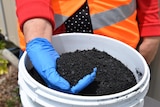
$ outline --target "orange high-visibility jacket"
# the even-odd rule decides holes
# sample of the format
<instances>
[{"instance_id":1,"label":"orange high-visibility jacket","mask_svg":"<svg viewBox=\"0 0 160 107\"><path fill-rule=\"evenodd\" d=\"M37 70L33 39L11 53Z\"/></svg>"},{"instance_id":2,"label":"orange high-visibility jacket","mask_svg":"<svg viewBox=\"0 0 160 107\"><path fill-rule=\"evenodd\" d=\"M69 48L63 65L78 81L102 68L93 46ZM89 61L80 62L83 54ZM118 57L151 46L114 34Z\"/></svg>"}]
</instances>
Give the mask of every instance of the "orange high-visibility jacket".
<instances>
[{"instance_id":1,"label":"orange high-visibility jacket","mask_svg":"<svg viewBox=\"0 0 160 107\"><path fill-rule=\"evenodd\" d=\"M114 38L123 42L133 47L135 49L139 41L139 31L137 22L136 17L137 17L137 13L136 8L137 10L136 4L136 0L107 0L109 1L103 0L87 0L89 8L90 12L91 21L94 33ZM18 4L18 2L22 2L21 0L17 0L17 11L17 15L19 19L20 27L24 22L30 18L37 17L49 18L47 19L51 21L51 22L54 27L54 31L57 31L71 15L75 13L84 3L86 0L45 0L47 1L41 0L38 2L42 1L41 6L35 5L38 7L34 8L33 6L38 0L23 0L23 3ZM19 27L19 32L21 48L24 50L25 48L25 44L23 34ZM27 13L26 18L24 13L23 15L22 12L26 12L27 9L24 8L25 4L26 2L26 7L28 6L27 5L31 7L32 11L32 13ZM46 11L46 13L43 13L43 11L48 9L49 8L45 9L48 5L49 6L51 10L50 12ZM53 20L50 15L52 10L53 12ZM42 4L44 2L46 2L47 6L43 6ZM31 4L28 3L32 1L35 1ZM43 7L44 8L37 8L39 7ZM30 15L27 16L27 14L32 14ZM23 8L22 9L22 4L23 4ZM58 32L61 33L61 31Z\"/></svg>"},{"instance_id":2,"label":"orange high-visibility jacket","mask_svg":"<svg viewBox=\"0 0 160 107\"><path fill-rule=\"evenodd\" d=\"M88 0L88 5L89 5L91 21L93 29L93 32L97 34L103 35L117 39L126 43L135 48L136 47L139 40L139 36L138 25L136 19L136 1L134 0L122 0L124 1L116 0L107 0L109 1L103 0ZM59 2L59 0L52 0L52 9L54 10L55 28L56 29L61 26L64 22L65 21L83 5L86 0L79 0L78 2L78 4L76 0L67 0Z\"/></svg>"}]
</instances>

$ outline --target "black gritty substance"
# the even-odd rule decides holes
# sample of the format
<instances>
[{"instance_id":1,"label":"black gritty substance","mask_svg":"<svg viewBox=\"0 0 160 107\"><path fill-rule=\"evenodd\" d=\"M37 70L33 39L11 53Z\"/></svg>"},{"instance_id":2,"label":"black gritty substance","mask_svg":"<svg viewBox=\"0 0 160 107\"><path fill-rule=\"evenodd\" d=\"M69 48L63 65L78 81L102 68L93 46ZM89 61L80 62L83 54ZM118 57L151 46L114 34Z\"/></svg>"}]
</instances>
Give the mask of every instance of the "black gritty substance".
<instances>
[{"instance_id":1,"label":"black gritty substance","mask_svg":"<svg viewBox=\"0 0 160 107\"><path fill-rule=\"evenodd\" d=\"M124 65L118 60L114 58L105 52L102 52L95 49L91 49L93 50L86 50L80 51L78 50L74 52L66 53L62 54L58 60L57 58L57 70L61 76L70 82L71 86L75 85L78 81L86 75L92 72L93 68L96 67L97 67L97 74L95 79L93 83L92 83L87 87L79 93L79 95L92 96L92 95L96 96L103 95L107 95L116 93L121 92L128 89L132 87L136 84L136 81L134 76L132 72ZM36 80L45 85L43 81L40 78ZM33 75L33 71L32 69L32 74L33 78L36 78L38 74L34 75L36 74Z\"/></svg>"}]
</instances>

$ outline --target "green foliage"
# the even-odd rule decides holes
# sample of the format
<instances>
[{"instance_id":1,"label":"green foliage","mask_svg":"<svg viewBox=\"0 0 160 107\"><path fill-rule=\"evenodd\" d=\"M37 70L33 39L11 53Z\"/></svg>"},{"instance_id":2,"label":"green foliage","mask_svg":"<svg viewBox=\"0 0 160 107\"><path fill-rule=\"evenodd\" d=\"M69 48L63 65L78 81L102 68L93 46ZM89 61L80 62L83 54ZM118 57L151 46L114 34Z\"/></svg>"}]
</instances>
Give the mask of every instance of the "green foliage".
<instances>
[{"instance_id":1,"label":"green foliage","mask_svg":"<svg viewBox=\"0 0 160 107\"><path fill-rule=\"evenodd\" d=\"M0 58L0 75L2 75L8 73L8 65L7 67L8 61L6 59Z\"/></svg>"},{"instance_id":2,"label":"green foliage","mask_svg":"<svg viewBox=\"0 0 160 107\"><path fill-rule=\"evenodd\" d=\"M4 49L6 45L4 41L0 40L0 49Z\"/></svg>"},{"instance_id":3,"label":"green foliage","mask_svg":"<svg viewBox=\"0 0 160 107\"><path fill-rule=\"evenodd\" d=\"M8 71L8 66L7 68L8 61L2 57L1 53L0 56L0 75L6 74ZM3 50L4 49L6 45L4 41L0 40L0 50Z\"/></svg>"}]
</instances>

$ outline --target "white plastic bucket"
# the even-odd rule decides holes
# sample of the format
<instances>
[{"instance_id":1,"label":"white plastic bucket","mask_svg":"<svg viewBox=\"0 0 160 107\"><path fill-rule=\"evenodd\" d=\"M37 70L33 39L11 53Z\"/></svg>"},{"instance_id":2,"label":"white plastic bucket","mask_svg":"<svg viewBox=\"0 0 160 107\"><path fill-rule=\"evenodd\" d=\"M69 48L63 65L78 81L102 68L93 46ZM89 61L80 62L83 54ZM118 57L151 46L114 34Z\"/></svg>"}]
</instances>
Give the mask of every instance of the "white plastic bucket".
<instances>
[{"instance_id":1,"label":"white plastic bucket","mask_svg":"<svg viewBox=\"0 0 160 107\"><path fill-rule=\"evenodd\" d=\"M94 47L99 50L102 51L106 51L106 52L119 60L131 70L135 76L136 79L138 83L133 87L125 91L118 93L109 95L97 96L87 96L73 95L64 93L50 89L49 88L44 86L31 77L27 70L30 70L32 67L26 52L25 52L20 60L19 66L19 70L18 81L20 88L20 94L22 103L24 107L143 107L144 102L144 98L148 92L150 76L150 71L147 64L144 59L136 50L125 44L119 41L106 37L100 35L79 33L69 33L67 34L62 34L55 36L53 36L53 44L55 48L59 53L59 54L67 52L72 52L78 49L81 50L87 49L91 49ZM141 73L142 75L139 74Z\"/></svg>"}]
</instances>

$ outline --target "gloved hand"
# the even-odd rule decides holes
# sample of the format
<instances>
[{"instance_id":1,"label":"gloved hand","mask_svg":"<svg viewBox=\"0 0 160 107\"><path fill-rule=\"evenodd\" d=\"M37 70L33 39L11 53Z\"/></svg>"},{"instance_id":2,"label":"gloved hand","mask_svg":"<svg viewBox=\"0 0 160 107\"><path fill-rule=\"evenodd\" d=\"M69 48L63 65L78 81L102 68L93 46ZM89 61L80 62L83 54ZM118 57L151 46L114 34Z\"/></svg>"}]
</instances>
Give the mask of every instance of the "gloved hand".
<instances>
[{"instance_id":1,"label":"gloved hand","mask_svg":"<svg viewBox=\"0 0 160 107\"><path fill-rule=\"evenodd\" d=\"M76 94L74 93L77 93L83 89L87 86L93 81L96 76L96 72L97 70L98 69L94 68L92 73L85 76L83 79L79 80L79 81L75 86L71 87L68 81L67 81L62 77L60 76L56 70L56 59L60 57L58 53L56 52L51 43L47 40L43 38L38 38L34 39L27 44L26 50L29 57L33 65L37 71L43 79L49 88L50 88L64 92Z\"/></svg>"}]
</instances>

